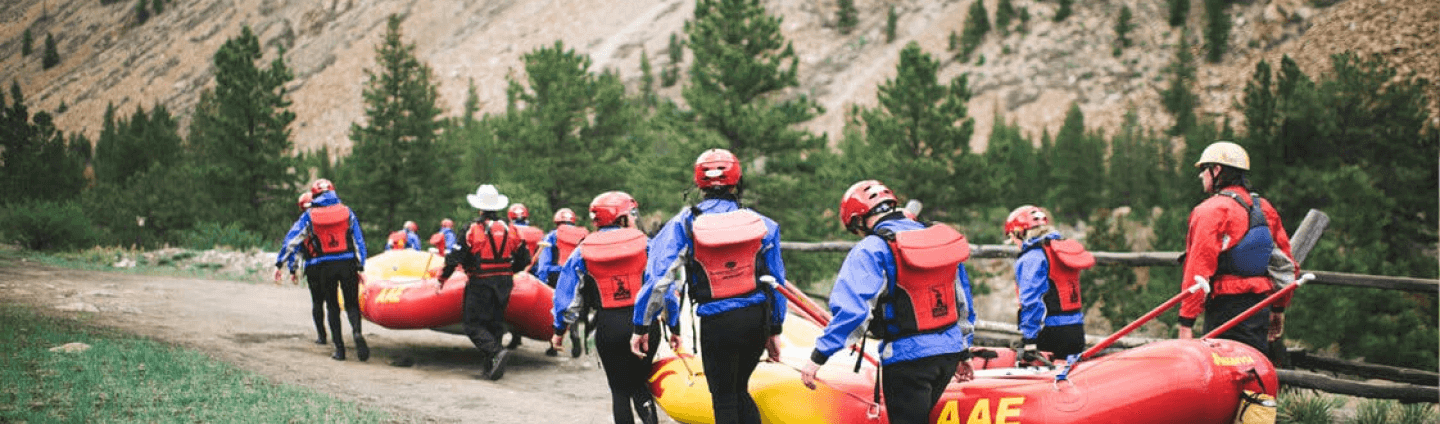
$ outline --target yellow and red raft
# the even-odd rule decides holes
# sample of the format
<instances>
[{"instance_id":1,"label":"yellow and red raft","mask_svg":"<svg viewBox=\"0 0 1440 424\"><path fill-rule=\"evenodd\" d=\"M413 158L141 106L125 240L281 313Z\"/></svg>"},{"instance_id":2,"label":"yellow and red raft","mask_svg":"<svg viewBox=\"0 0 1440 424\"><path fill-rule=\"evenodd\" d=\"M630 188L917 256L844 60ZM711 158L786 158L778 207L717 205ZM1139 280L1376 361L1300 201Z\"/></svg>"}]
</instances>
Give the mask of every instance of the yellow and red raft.
<instances>
[{"instance_id":1,"label":"yellow and red raft","mask_svg":"<svg viewBox=\"0 0 1440 424\"><path fill-rule=\"evenodd\" d=\"M1212 424L1232 423L1244 390L1274 395L1278 384L1275 369L1263 354L1241 343L1221 339L1165 340L1117 353L1079 361L1068 369L1062 360L1050 367L1016 367L1014 350L994 350L998 357L971 359L977 377L968 383L951 383L930 414L930 422L940 424L1028 424L1131 423L1142 422ZM822 321L799 315L818 310L813 304L798 308L792 299L792 317L785 322L781 362L762 362L752 375L749 388L766 424L860 424L887 423L883 402L875 402L875 351L867 352L859 373L853 371L857 359L853 353L838 353L819 371L816 391L802 386L798 368L806 363ZM661 408L675 420L686 424L713 423L714 418L699 356L662 350L654 365L649 384Z\"/></svg>"},{"instance_id":2,"label":"yellow and red raft","mask_svg":"<svg viewBox=\"0 0 1440 424\"><path fill-rule=\"evenodd\" d=\"M459 332L464 291L468 278L463 271L457 270L441 287L435 281L443 265L444 258L433 253L406 249L385 251L368 259L360 290L360 311L367 320L390 329L432 329L449 332ZM548 341L553 333L551 313L553 290L529 273L516 273L505 317L510 327L528 338Z\"/></svg>"}]
</instances>

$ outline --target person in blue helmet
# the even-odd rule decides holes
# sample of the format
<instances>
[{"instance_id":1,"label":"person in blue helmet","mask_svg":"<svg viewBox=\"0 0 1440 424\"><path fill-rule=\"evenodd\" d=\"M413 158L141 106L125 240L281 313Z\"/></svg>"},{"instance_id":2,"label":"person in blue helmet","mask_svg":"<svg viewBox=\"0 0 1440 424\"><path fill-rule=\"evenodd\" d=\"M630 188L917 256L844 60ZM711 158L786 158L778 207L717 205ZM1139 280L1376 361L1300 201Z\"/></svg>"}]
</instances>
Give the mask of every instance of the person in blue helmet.
<instances>
[{"instance_id":1,"label":"person in blue helmet","mask_svg":"<svg viewBox=\"0 0 1440 424\"><path fill-rule=\"evenodd\" d=\"M1084 316L1079 276L1081 271L1094 265L1094 257L1077 241L1065 238L1052 226L1050 214L1043 209L1032 205L1024 205L1012 211L1004 222L1003 231L1009 243L1019 245L1020 251L1015 264L1015 272L1019 305L1017 321L1022 338L1021 359L1028 361L1041 357L1039 351L1049 352L1061 359L1082 352L1085 347Z\"/></svg>"},{"instance_id":2,"label":"person in blue helmet","mask_svg":"<svg viewBox=\"0 0 1440 424\"><path fill-rule=\"evenodd\" d=\"M928 225L912 220L896 207L898 201L891 190L876 180L865 180L852 185L841 198L839 218L847 230L865 237L852 248L843 262L828 300L833 318L817 339L808 363L801 370L802 385L815 390L818 370L832 355L849 345L851 337L862 337L866 331L880 340L880 385L883 391L888 421L893 424L927 424L931 412L951 380L968 381L973 378L969 349L973 336L974 315L968 277L963 261L969 257L969 244L961 233L943 224Z\"/></svg>"},{"instance_id":3,"label":"person in blue helmet","mask_svg":"<svg viewBox=\"0 0 1440 424\"><path fill-rule=\"evenodd\" d=\"M613 423L633 424L637 412L642 423L653 424L658 422L654 399L647 386L654 355L660 339L658 327L651 327L645 356L632 356L629 346L636 295L644 281L648 236L634 228L639 204L626 192L612 191L596 196L589 209L598 231L587 236L568 258L557 275L558 281L554 298L554 334L551 341L551 351L561 350L566 332L573 334L580 330L575 326L586 309L595 309L595 345L612 394ZM678 299L668 296L666 303L678 311Z\"/></svg>"},{"instance_id":4,"label":"person in blue helmet","mask_svg":"<svg viewBox=\"0 0 1440 424\"><path fill-rule=\"evenodd\" d=\"M717 424L760 424L759 410L748 392L749 379L764 352L773 362L779 359L779 337L786 314L786 300L761 278L767 276L782 284L786 279L780 248L780 228L776 222L740 205L743 188L740 163L734 154L724 149L711 149L702 153L694 164L694 181L704 195L701 202L683 210L664 225L651 241L646 269L646 282L639 292L633 322L632 351L637 355L646 355L650 332L675 282L667 276L678 260L687 272L683 286L693 301L700 324L700 351ZM670 314L666 324L671 330L670 345L679 351L678 314Z\"/></svg>"},{"instance_id":5,"label":"person in blue helmet","mask_svg":"<svg viewBox=\"0 0 1440 424\"><path fill-rule=\"evenodd\" d=\"M346 304L359 305L358 285L359 275L363 271L367 252L360 224L354 213L342 203L335 193L333 184L328 179L319 179L311 184L312 201L309 209L302 214L287 233L276 261L276 278L279 279L279 268L291 261L300 249L304 249L306 278L310 285L319 287L324 300L328 304L327 316L335 350L331 357L336 360L345 360L346 350L341 334L340 307L337 292L343 294ZM346 308L358 357L362 361L368 360L369 350L362 333L360 308Z\"/></svg>"}]
</instances>

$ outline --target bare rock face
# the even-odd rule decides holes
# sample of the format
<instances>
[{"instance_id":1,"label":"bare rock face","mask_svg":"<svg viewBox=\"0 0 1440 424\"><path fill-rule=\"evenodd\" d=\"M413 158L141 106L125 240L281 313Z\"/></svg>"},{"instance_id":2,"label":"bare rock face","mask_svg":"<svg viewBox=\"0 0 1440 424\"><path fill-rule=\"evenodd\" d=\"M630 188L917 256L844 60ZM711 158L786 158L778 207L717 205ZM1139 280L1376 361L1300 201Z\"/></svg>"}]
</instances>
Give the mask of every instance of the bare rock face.
<instances>
[{"instance_id":1,"label":"bare rock face","mask_svg":"<svg viewBox=\"0 0 1440 424\"><path fill-rule=\"evenodd\" d=\"M593 58L592 72L613 68L636 90L640 80L639 57L645 51L656 69L670 65L666 50L671 34L683 34L683 23L693 16L693 2L678 0L572 0L561 5L548 1L424 2L417 0L324 0L305 2L266 0L198 0L166 3L166 9L141 24L134 15L134 2L120 1L108 5L94 0L14 0L0 6L0 80L19 83L31 110L63 111L54 119L61 130L97 138L107 104L123 114L164 104L185 126L202 91L213 85L213 54L247 24L259 37L269 62L281 53L296 77L286 88L297 118L290 131L298 150L349 151L348 128L363 119L362 87L389 14L404 15L403 38L433 70L443 109L458 114L472 80L480 98L481 114L504 111L506 79L523 77L522 54L558 41ZM800 57L801 86L789 94L806 93L828 110L805 126L838 140L849 105L874 106L876 86L893 76L899 50L913 41L942 62L942 82L966 72L974 95L969 109L977 124L971 145L981 151L996 114L1018 124L1033 136L1045 129L1055 133L1072 101L1087 113L1087 124L1112 132L1127 111L1134 108L1143 125L1162 128L1171 122L1157 101L1181 31L1166 24L1165 2L1133 0L1076 3L1072 17L1054 23L1055 2L1013 0L1031 16L1024 31L991 32L969 61L957 62L948 45L952 33L961 33L972 0L858 2L860 24L849 35L838 34L833 2L767 0L768 11L783 18L782 30ZM1288 53L1311 75L1327 71L1331 54L1346 50L1382 55L1406 72L1439 81L1440 9L1432 0L1349 0L1325 7L1308 0L1261 0L1233 4L1234 25L1224 63L1201 65L1201 112L1227 114L1260 58L1274 62ZM1115 20L1122 5L1132 8L1134 45L1113 56ZM1204 20L1203 2L1193 1L1187 25L1198 57ZM40 69L40 53L47 33L55 38L62 62L51 70ZM885 20L891 5L899 12L895 41L885 41ZM30 29L36 53L20 55L21 33ZM1440 116L1440 90L1432 86L1432 115ZM678 100L684 82L657 92ZM993 18L999 0L982 0Z\"/></svg>"}]
</instances>

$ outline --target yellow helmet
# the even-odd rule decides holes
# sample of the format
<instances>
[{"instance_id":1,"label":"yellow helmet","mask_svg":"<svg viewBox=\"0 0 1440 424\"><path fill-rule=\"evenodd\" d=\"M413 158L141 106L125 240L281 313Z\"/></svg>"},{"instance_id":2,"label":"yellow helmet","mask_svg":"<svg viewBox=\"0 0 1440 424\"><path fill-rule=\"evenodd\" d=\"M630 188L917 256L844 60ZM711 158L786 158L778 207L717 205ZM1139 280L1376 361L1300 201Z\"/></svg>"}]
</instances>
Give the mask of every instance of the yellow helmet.
<instances>
[{"instance_id":1,"label":"yellow helmet","mask_svg":"<svg viewBox=\"0 0 1440 424\"><path fill-rule=\"evenodd\" d=\"M1224 165L1248 171L1250 164L1248 155L1242 147L1234 143L1226 141L1219 141L1211 144L1203 151L1199 159L1195 164L1197 168L1208 163L1212 163Z\"/></svg>"}]
</instances>

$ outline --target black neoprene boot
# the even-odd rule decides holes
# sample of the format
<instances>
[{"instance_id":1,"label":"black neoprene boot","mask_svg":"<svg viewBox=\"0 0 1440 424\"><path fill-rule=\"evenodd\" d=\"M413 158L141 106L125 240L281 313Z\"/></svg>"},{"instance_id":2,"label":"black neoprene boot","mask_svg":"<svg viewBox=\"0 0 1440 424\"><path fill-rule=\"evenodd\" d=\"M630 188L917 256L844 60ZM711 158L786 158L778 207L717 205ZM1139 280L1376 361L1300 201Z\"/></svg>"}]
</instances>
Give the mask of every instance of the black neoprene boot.
<instances>
[{"instance_id":1,"label":"black neoprene boot","mask_svg":"<svg viewBox=\"0 0 1440 424\"><path fill-rule=\"evenodd\" d=\"M356 332L352 335L357 347L357 358L361 361L367 361L370 356L368 346L363 336L360 332Z\"/></svg>"},{"instance_id":2,"label":"black neoprene boot","mask_svg":"<svg viewBox=\"0 0 1440 424\"><path fill-rule=\"evenodd\" d=\"M333 359L339 361L345 360L346 355L345 350L345 346L343 342L337 337L334 344L335 350L331 357Z\"/></svg>"}]
</instances>

